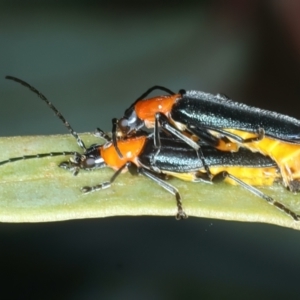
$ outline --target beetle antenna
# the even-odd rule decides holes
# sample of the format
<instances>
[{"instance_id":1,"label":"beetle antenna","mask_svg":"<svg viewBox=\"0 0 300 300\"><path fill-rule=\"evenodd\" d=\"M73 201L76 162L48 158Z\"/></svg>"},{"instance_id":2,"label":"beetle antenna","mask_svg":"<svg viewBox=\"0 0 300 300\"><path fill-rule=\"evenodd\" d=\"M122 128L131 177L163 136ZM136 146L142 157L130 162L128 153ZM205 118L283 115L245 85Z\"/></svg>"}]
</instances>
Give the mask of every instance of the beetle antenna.
<instances>
[{"instance_id":1,"label":"beetle antenna","mask_svg":"<svg viewBox=\"0 0 300 300\"><path fill-rule=\"evenodd\" d=\"M49 157L61 156L72 155L76 155L80 156L80 154L76 152L72 151L61 151L63 152L58 152L44 153L32 155L25 155L23 156L10 158L6 160L1 161L0 164L1 165L18 161L23 160L40 158Z\"/></svg>"},{"instance_id":2,"label":"beetle antenna","mask_svg":"<svg viewBox=\"0 0 300 300\"><path fill-rule=\"evenodd\" d=\"M11 76L7 76L4 78L15 81L30 89L30 90L38 95L38 97L45 101L47 104L55 113L64 124L72 135L74 136L76 140L78 145L85 151L87 150L86 145L85 147L84 143L77 133L78 132L74 131L70 124L66 120L63 116L49 100L41 93L35 88L24 81L15 77Z\"/></svg>"}]
</instances>

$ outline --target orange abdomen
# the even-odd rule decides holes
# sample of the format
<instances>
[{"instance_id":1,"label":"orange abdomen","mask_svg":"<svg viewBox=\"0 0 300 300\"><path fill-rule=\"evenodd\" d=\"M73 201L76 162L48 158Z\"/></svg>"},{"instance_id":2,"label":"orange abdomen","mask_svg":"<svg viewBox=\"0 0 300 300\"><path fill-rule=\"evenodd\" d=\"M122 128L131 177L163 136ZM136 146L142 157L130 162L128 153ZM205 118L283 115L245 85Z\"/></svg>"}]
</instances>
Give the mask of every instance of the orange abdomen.
<instances>
[{"instance_id":1,"label":"orange abdomen","mask_svg":"<svg viewBox=\"0 0 300 300\"><path fill-rule=\"evenodd\" d=\"M273 184L275 180L280 179L280 175L276 167L268 167L264 168L254 167L245 167L241 166L237 167L223 167L221 166L217 168L215 167L210 169L213 175L215 175L222 171L226 171L232 175L238 178L246 183L250 185L257 186L269 186ZM230 178L226 178L225 182L235 185L238 184Z\"/></svg>"},{"instance_id":2,"label":"orange abdomen","mask_svg":"<svg viewBox=\"0 0 300 300\"><path fill-rule=\"evenodd\" d=\"M233 167L229 166L224 166L214 167L214 166L210 168L211 175L215 175L221 172L226 171L232 175L238 178L248 184L252 186L269 186L273 184L277 179L282 179L276 167L267 167L263 168L257 167L249 167L237 166ZM164 170L163 173L167 174L185 181L193 181L197 180L197 172L183 173L169 172ZM235 185L238 185L235 181L229 178L225 178L225 182Z\"/></svg>"},{"instance_id":3,"label":"orange abdomen","mask_svg":"<svg viewBox=\"0 0 300 300\"><path fill-rule=\"evenodd\" d=\"M241 146L249 149L254 152L256 151L269 156L276 162L281 172L284 184L287 188L288 186L291 191L298 191L300 188L300 145L296 144L288 143L283 141L272 139L268 137L265 137L260 141L249 143L242 144ZM226 129L226 130L238 135L245 139L253 136L253 134L241 131L236 130L232 130Z\"/></svg>"}]
</instances>

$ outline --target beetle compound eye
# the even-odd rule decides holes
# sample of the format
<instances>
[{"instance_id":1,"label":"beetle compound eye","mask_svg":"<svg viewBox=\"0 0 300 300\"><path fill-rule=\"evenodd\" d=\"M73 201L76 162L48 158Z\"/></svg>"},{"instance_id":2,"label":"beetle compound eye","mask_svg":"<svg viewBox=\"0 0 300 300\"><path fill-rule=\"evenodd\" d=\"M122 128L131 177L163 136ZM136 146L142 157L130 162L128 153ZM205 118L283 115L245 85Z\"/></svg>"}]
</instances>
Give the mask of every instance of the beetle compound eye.
<instances>
[{"instance_id":1,"label":"beetle compound eye","mask_svg":"<svg viewBox=\"0 0 300 300\"><path fill-rule=\"evenodd\" d=\"M87 168L91 168L91 167L95 166L95 159L91 157L89 159L88 157L85 161L85 164Z\"/></svg>"},{"instance_id":2,"label":"beetle compound eye","mask_svg":"<svg viewBox=\"0 0 300 300\"><path fill-rule=\"evenodd\" d=\"M138 129L143 126L144 123L139 121L135 112L132 112L130 116L126 118L125 117L119 120L118 124L119 128L124 134L128 134L132 132L134 132ZM140 124L141 122L141 126Z\"/></svg>"},{"instance_id":3,"label":"beetle compound eye","mask_svg":"<svg viewBox=\"0 0 300 300\"><path fill-rule=\"evenodd\" d=\"M124 133L128 133L130 130L129 123L127 119L125 118L123 118L119 120L118 125L119 129Z\"/></svg>"}]
</instances>

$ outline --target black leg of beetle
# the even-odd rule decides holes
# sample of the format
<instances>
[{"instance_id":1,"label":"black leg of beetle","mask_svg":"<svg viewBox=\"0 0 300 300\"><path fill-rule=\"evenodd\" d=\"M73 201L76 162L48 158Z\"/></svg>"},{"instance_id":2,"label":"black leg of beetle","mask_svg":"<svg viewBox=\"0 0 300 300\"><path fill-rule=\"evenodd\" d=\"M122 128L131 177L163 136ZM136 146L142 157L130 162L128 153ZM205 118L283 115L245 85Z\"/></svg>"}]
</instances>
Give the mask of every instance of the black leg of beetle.
<instances>
[{"instance_id":1,"label":"black leg of beetle","mask_svg":"<svg viewBox=\"0 0 300 300\"><path fill-rule=\"evenodd\" d=\"M209 145L213 147L217 147L220 141L220 138L213 135L205 128L203 127L196 128L192 128L188 127L188 131L192 134L199 137L200 139L198 142L199 145Z\"/></svg>"},{"instance_id":2,"label":"black leg of beetle","mask_svg":"<svg viewBox=\"0 0 300 300\"><path fill-rule=\"evenodd\" d=\"M258 141L262 140L265 136L265 132L263 128L258 128L257 131L257 135L256 137L248 138L243 140L243 143L249 143Z\"/></svg>"},{"instance_id":3,"label":"black leg of beetle","mask_svg":"<svg viewBox=\"0 0 300 300\"><path fill-rule=\"evenodd\" d=\"M173 135L177 137L182 140L197 152L197 154L203 165L209 177L212 178L212 176L210 170L208 166L205 162L205 158L203 154L202 150L199 144L195 142L191 139L183 134L176 128L172 126L169 122L167 117L164 114L160 113L156 113L155 116L154 139L154 146L159 149L161 148L159 133L158 124ZM157 154L158 156L159 151L154 155L154 161Z\"/></svg>"},{"instance_id":4,"label":"black leg of beetle","mask_svg":"<svg viewBox=\"0 0 300 300\"><path fill-rule=\"evenodd\" d=\"M158 149L159 150L160 150L161 146L160 136L159 131L159 125L160 113L156 113L155 116L154 133L154 147ZM155 154L155 156L158 155L158 154L159 151Z\"/></svg>"},{"instance_id":5,"label":"black leg of beetle","mask_svg":"<svg viewBox=\"0 0 300 300\"><path fill-rule=\"evenodd\" d=\"M128 170L131 174L132 175L142 174L148 178L149 178L161 186L172 194L176 197L177 209L176 219L178 220L187 218L187 216L182 207L181 197L177 189L173 186L169 184L159 177L159 175L164 175L162 176L167 177L163 174L155 174L144 168L140 167L138 167L134 164L128 161L127 166Z\"/></svg>"},{"instance_id":6,"label":"black leg of beetle","mask_svg":"<svg viewBox=\"0 0 300 300\"><path fill-rule=\"evenodd\" d=\"M238 135L227 131L222 129L210 127L204 126L206 127L200 128L202 127L196 128L189 128L189 130L194 133L201 138L202 138L203 132L205 132L204 137L207 138L207 136L212 135L207 131L213 131L221 134L222 135L232 139L239 143L249 143L262 140L264 138L265 134L265 132L263 128L258 128L256 132L257 134L257 136L250 138L244 139Z\"/></svg>"},{"instance_id":7,"label":"black leg of beetle","mask_svg":"<svg viewBox=\"0 0 300 300\"><path fill-rule=\"evenodd\" d=\"M116 129L117 131L117 124L118 120L115 118L113 118L112 121L112 139L113 145L116 150L117 153L120 158L123 158L123 156L118 147L117 142Z\"/></svg>"},{"instance_id":8,"label":"black leg of beetle","mask_svg":"<svg viewBox=\"0 0 300 300\"><path fill-rule=\"evenodd\" d=\"M19 157L10 158L6 160L0 162L0 165L4 165L5 164L22 160L32 159L48 157L62 156L69 155L76 155L74 154L78 152L70 152L67 151L63 152L58 152L44 153L32 155L26 155Z\"/></svg>"},{"instance_id":9,"label":"black leg of beetle","mask_svg":"<svg viewBox=\"0 0 300 300\"><path fill-rule=\"evenodd\" d=\"M86 186L81 188L81 191L84 193L88 193L105 189L111 187L111 185L114 181L121 173L127 166L128 162L121 167L121 168L116 171L109 181L104 182L100 184L93 186Z\"/></svg>"},{"instance_id":10,"label":"black leg of beetle","mask_svg":"<svg viewBox=\"0 0 300 300\"><path fill-rule=\"evenodd\" d=\"M273 205L290 216L296 221L299 221L299 215L294 212L287 207L283 204L275 200L271 197L266 195L252 186L242 181L236 177L232 175L226 171L224 171L215 175L212 181L214 182L218 182L222 181L226 178L230 178L243 187L252 193L261 198L265 200L270 204Z\"/></svg>"},{"instance_id":11,"label":"black leg of beetle","mask_svg":"<svg viewBox=\"0 0 300 300\"><path fill-rule=\"evenodd\" d=\"M154 134L154 147L156 150L155 154L153 156L153 160L152 158L151 164L154 168L155 166L155 164L156 158L159 153L161 149L161 143L159 131L160 130L159 127L157 113L156 113L155 117Z\"/></svg>"},{"instance_id":12,"label":"black leg of beetle","mask_svg":"<svg viewBox=\"0 0 300 300\"><path fill-rule=\"evenodd\" d=\"M37 94L39 98L40 98L47 103L47 105L51 108L64 124L72 135L74 136L76 140L78 145L84 150L86 150L86 148L83 142L79 136L78 136L77 132L73 130L73 129L70 125L62 115L56 108L45 96L32 86L22 80L12 76L7 76L4 78L15 81L30 89L33 92Z\"/></svg>"},{"instance_id":13,"label":"black leg of beetle","mask_svg":"<svg viewBox=\"0 0 300 300\"><path fill-rule=\"evenodd\" d=\"M74 157L71 157L69 161L63 162L59 164L60 169L61 168L69 171L72 172L73 176L77 176L81 168L80 163L83 157L84 156L77 152L75 152L73 156Z\"/></svg>"},{"instance_id":14,"label":"black leg of beetle","mask_svg":"<svg viewBox=\"0 0 300 300\"><path fill-rule=\"evenodd\" d=\"M95 133L94 131L94 136L97 137L104 139L107 142L111 142L112 140L113 139L102 130L100 128L96 128Z\"/></svg>"},{"instance_id":15,"label":"black leg of beetle","mask_svg":"<svg viewBox=\"0 0 300 300\"><path fill-rule=\"evenodd\" d=\"M256 132L257 136L249 138L244 139L237 135L230 133L225 130L218 130L212 129L215 131L222 133L223 135L233 139L240 143L249 143L259 141L263 139L265 135L265 132L263 128L258 128Z\"/></svg>"},{"instance_id":16,"label":"black leg of beetle","mask_svg":"<svg viewBox=\"0 0 300 300\"><path fill-rule=\"evenodd\" d=\"M177 211L176 218L177 220L186 219L187 217L186 213L184 211L182 206L181 197L178 190L173 186L169 184L163 180L158 177L154 174L143 168L138 168L138 172L143 175L152 180L158 184L166 190L175 196L177 205Z\"/></svg>"},{"instance_id":17,"label":"black leg of beetle","mask_svg":"<svg viewBox=\"0 0 300 300\"><path fill-rule=\"evenodd\" d=\"M139 173L139 169L135 164L131 162L127 162L127 168L130 174L134 176L137 176Z\"/></svg>"},{"instance_id":18,"label":"black leg of beetle","mask_svg":"<svg viewBox=\"0 0 300 300\"><path fill-rule=\"evenodd\" d=\"M182 133L176 128L170 124L168 119L164 114L160 113L156 113L155 116L155 126L154 131L156 131L154 142L157 144L154 146L159 145L160 146L158 125L159 125L167 131L178 138L182 140L191 147L197 151L198 151L200 147L198 143L195 142L191 139Z\"/></svg>"}]
</instances>

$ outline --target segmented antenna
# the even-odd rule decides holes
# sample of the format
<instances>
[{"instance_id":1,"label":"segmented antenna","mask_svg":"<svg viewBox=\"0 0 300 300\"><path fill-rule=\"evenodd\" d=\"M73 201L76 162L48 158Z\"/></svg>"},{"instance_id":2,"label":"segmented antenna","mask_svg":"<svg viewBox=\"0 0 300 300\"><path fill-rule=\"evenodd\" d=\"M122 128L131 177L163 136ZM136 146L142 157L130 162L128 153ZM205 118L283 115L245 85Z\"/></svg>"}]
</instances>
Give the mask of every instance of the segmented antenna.
<instances>
[{"instance_id":1,"label":"segmented antenna","mask_svg":"<svg viewBox=\"0 0 300 300\"><path fill-rule=\"evenodd\" d=\"M45 96L32 86L22 80L12 76L7 76L4 78L15 81L30 89L32 91L38 95L38 97L45 101L47 104L55 113L64 124L72 135L74 136L78 144L85 152L87 149L82 140L78 135L76 131L75 132L71 126L62 115L55 107Z\"/></svg>"},{"instance_id":2,"label":"segmented antenna","mask_svg":"<svg viewBox=\"0 0 300 300\"><path fill-rule=\"evenodd\" d=\"M0 162L0 165L4 165L5 164L22 160L32 159L48 157L62 156L71 155L81 155L78 153L73 151L71 152L65 151L63 152L56 152L46 153L31 155L26 155L19 157L10 158L6 160Z\"/></svg>"},{"instance_id":3,"label":"segmented antenna","mask_svg":"<svg viewBox=\"0 0 300 300\"><path fill-rule=\"evenodd\" d=\"M165 87L156 85L157 86L154 86L150 88L145 92L138 98L134 101L130 107L125 111L125 115L127 110L128 112L130 109L131 108L135 106L139 101L147 97L152 91L157 90L161 90L171 95L175 95L175 93L169 89Z\"/></svg>"}]
</instances>

